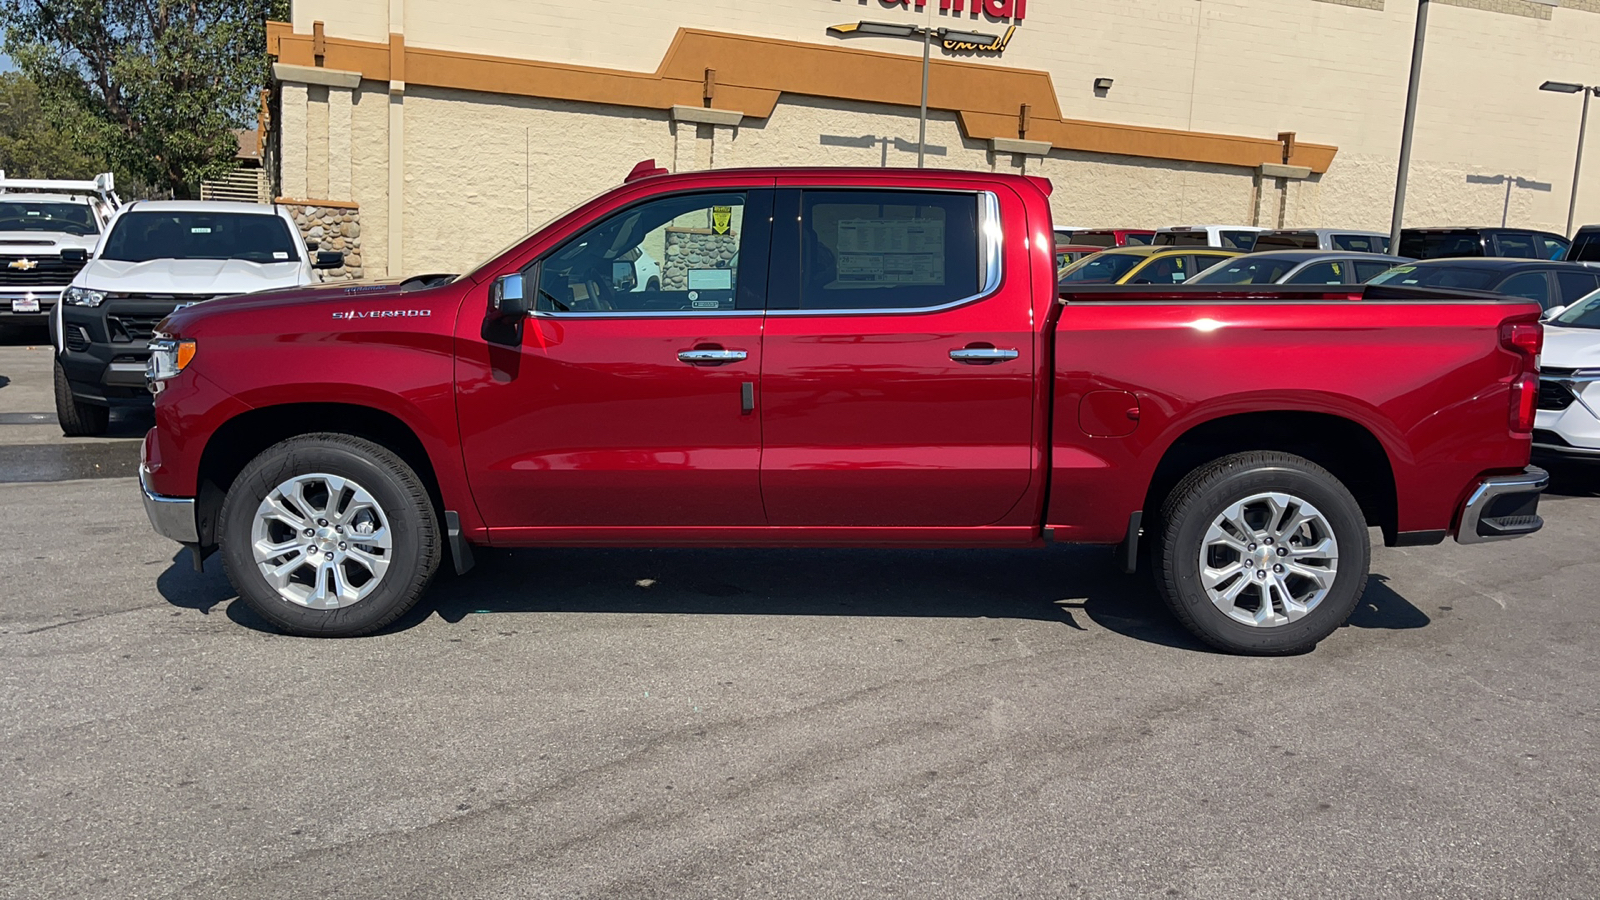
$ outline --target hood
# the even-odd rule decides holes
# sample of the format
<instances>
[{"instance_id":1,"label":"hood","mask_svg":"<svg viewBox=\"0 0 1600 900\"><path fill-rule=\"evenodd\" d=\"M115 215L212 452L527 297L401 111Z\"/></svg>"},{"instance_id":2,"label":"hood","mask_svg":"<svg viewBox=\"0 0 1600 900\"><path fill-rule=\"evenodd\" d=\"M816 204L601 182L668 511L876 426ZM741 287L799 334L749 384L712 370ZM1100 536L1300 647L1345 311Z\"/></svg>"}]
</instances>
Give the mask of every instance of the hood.
<instances>
[{"instance_id":1,"label":"hood","mask_svg":"<svg viewBox=\"0 0 1600 900\"><path fill-rule=\"evenodd\" d=\"M443 311L441 298L451 296L451 292L439 290L444 284L425 285L420 279L396 279L380 281L330 282L221 298L176 310L168 321L168 331L179 334L197 333L195 329L221 328L228 331L237 327L226 322L249 323L244 329L253 331L261 323L270 323L270 327L283 333L349 329L401 322L430 322Z\"/></svg>"},{"instance_id":2,"label":"hood","mask_svg":"<svg viewBox=\"0 0 1600 900\"><path fill-rule=\"evenodd\" d=\"M12 256L17 255L27 256L33 254L51 256L58 256L62 248L75 248L92 251L98 242L100 235L89 235L81 236L63 233L32 231L0 231L0 255Z\"/></svg>"},{"instance_id":3,"label":"hood","mask_svg":"<svg viewBox=\"0 0 1600 900\"><path fill-rule=\"evenodd\" d=\"M75 281L77 285L98 290L139 293L184 294L238 294L302 284L302 267L299 261L264 264L238 260L184 259L160 259L137 263L117 260L94 259L87 264Z\"/></svg>"},{"instance_id":4,"label":"hood","mask_svg":"<svg viewBox=\"0 0 1600 900\"><path fill-rule=\"evenodd\" d=\"M1574 369L1583 368L1600 368L1600 329L1560 327L1546 323L1543 350L1539 359L1542 366Z\"/></svg>"}]
</instances>

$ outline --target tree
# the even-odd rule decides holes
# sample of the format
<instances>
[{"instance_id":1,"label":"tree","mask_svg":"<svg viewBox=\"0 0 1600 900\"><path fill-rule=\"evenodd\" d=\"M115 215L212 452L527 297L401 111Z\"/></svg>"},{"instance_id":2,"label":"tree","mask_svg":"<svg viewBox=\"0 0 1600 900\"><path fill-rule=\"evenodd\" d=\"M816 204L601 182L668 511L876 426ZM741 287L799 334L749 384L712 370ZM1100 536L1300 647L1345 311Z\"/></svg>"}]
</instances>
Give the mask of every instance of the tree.
<instances>
[{"instance_id":1,"label":"tree","mask_svg":"<svg viewBox=\"0 0 1600 900\"><path fill-rule=\"evenodd\" d=\"M22 72L0 72L0 169L13 178L86 179L107 170L103 160L97 159L50 122L42 109L37 88Z\"/></svg>"},{"instance_id":2,"label":"tree","mask_svg":"<svg viewBox=\"0 0 1600 900\"><path fill-rule=\"evenodd\" d=\"M170 189L176 197L193 197L202 178L219 176L232 168L237 146L234 130L255 123L261 89L268 84L270 71L265 42L265 20L271 16L287 18L288 0L6 0L0 3L0 28L5 31L4 48L22 72L37 85L40 104L53 125L86 154L106 160L119 175Z\"/></svg>"}]
</instances>

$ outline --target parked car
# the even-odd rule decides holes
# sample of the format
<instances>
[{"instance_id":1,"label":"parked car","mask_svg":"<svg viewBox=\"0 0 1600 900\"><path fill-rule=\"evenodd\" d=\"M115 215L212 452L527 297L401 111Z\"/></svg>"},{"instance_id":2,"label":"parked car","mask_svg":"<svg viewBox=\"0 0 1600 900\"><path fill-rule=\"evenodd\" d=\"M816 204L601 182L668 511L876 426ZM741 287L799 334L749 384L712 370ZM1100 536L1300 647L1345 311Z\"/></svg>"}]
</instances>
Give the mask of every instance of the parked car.
<instances>
[{"instance_id":1,"label":"parked car","mask_svg":"<svg viewBox=\"0 0 1600 900\"><path fill-rule=\"evenodd\" d=\"M1409 260L1380 254L1333 253L1317 250L1280 250L1243 254L1216 265L1189 280L1191 284L1220 284L1351 285L1361 284Z\"/></svg>"},{"instance_id":2,"label":"parked car","mask_svg":"<svg viewBox=\"0 0 1600 900\"><path fill-rule=\"evenodd\" d=\"M1253 226L1221 225L1193 225L1189 226L1171 226L1158 229L1151 243L1158 246L1209 246L1248 252L1252 250L1257 236L1267 229Z\"/></svg>"},{"instance_id":3,"label":"parked car","mask_svg":"<svg viewBox=\"0 0 1600 900\"><path fill-rule=\"evenodd\" d=\"M343 264L343 253L324 251L312 258L287 210L271 205L215 201L134 201L116 212L90 260L63 291L50 324L55 348L54 383L57 418L66 435L97 435L106 432L112 402L149 403L144 372L155 325L176 309L225 296L312 283L315 268L336 268Z\"/></svg>"},{"instance_id":4,"label":"parked car","mask_svg":"<svg viewBox=\"0 0 1600 900\"><path fill-rule=\"evenodd\" d=\"M1577 301L1545 322L1545 344L1541 355L1540 388L1533 440L1534 454L1539 457L1600 462L1600 290Z\"/></svg>"},{"instance_id":5,"label":"parked car","mask_svg":"<svg viewBox=\"0 0 1600 900\"><path fill-rule=\"evenodd\" d=\"M1534 261L1510 258L1447 258L1413 262L1398 266L1372 279L1369 283L1397 286L1416 286L1492 292L1534 300L1547 310L1572 303L1600 287L1600 269L1575 263Z\"/></svg>"},{"instance_id":6,"label":"parked car","mask_svg":"<svg viewBox=\"0 0 1600 900\"><path fill-rule=\"evenodd\" d=\"M120 202L114 190L114 176L107 172L92 180L31 180L9 179L0 170L0 324L44 324L57 299L81 269Z\"/></svg>"},{"instance_id":7,"label":"parked car","mask_svg":"<svg viewBox=\"0 0 1600 900\"><path fill-rule=\"evenodd\" d=\"M1266 288L1230 302L1213 289L1072 287L1057 297L1050 249L1020 235L1050 228L1048 182L1019 176L926 169L732 169L669 174L642 164L628 180L458 278L421 286L319 286L211 301L175 311L153 343L149 369L157 424L145 437L140 485L155 529L204 555L219 548L238 595L267 622L297 635L354 636L385 627L417 602L443 559L468 569L474 545L791 545L1035 546L1054 541L1120 546L1125 569L1148 556L1177 619L1213 645L1240 653L1300 652L1333 632L1354 610L1368 581L1369 524L1393 544L1471 543L1535 532L1543 472L1528 468L1540 335L1537 304L1508 298L1414 289L1363 289L1378 302L1284 300ZM615 258L663 237L708 248L738 244L746 268L717 270L721 287L694 290L665 275L661 294L620 291L609 281ZM719 230L680 227L721 209Z\"/></svg>"},{"instance_id":8,"label":"parked car","mask_svg":"<svg viewBox=\"0 0 1600 900\"><path fill-rule=\"evenodd\" d=\"M1296 249L1318 249L1322 250L1385 254L1389 252L1390 235L1377 232L1324 228L1286 230L1282 229L1264 232L1257 236L1253 251Z\"/></svg>"},{"instance_id":9,"label":"parked car","mask_svg":"<svg viewBox=\"0 0 1600 900\"><path fill-rule=\"evenodd\" d=\"M1108 249L1079 260L1060 272L1057 279L1061 285L1078 284L1182 284L1192 277L1218 263L1239 255L1238 251L1210 247L1184 248L1145 246L1129 246Z\"/></svg>"},{"instance_id":10,"label":"parked car","mask_svg":"<svg viewBox=\"0 0 1600 900\"><path fill-rule=\"evenodd\" d=\"M1095 229L1074 232L1071 239L1074 244L1106 248L1137 245L1148 245L1152 243L1155 234L1154 230L1128 229Z\"/></svg>"},{"instance_id":11,"label":"parked car","mask_svg":"<svg viewBox=\"0 0 1600 900\"><path fill-rule=\"evenodd\" d=\"M1542 260L1562 260L1567 253L1570 242L1561 235L1537 230L1510 228L1447 227L1443 228L1409 228L1402 231L1398 255L1420 260L1442 258L1477 257L1505 257Z\"/></svg>"}]
</instances>

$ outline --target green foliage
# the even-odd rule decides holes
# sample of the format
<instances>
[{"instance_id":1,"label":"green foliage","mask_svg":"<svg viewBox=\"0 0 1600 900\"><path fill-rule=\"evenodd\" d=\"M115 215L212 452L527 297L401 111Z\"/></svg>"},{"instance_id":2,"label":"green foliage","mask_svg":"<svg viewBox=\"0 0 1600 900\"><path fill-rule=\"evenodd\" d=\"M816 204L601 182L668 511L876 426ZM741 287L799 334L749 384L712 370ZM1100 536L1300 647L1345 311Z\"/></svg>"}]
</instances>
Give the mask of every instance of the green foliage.
<instances>
[{"instance_id":1,"label":"green foliage","mask_svg":"<svg viewBox=\"0 0 1600 900\"><path fill-rule=\"evenodd\" d=\"M103 160L95 158L49 121L41 107L37 87L20 71L0 73L0 167L9 177L37 179L86 179L107 170Z\"/></svg>"},{"instance_id":2,"label":"green foliage","mask_svg":"<svg viewBox=\"0 0 1600 900\"><path fill-rule=\"evenodd\" d=\"M201 179L218 176L232 168L237 145L232 129L251 127L257 118L260 90L269 84L269 62L265 46L265 19L287 17L288 0L7 0L0 2L0 28L6 33L4 46L20 70L37 85L40 104L50 120L81 153L108 161L117 175L169 189L178 197L193 196Z\"/></svg>"}]
</instances>

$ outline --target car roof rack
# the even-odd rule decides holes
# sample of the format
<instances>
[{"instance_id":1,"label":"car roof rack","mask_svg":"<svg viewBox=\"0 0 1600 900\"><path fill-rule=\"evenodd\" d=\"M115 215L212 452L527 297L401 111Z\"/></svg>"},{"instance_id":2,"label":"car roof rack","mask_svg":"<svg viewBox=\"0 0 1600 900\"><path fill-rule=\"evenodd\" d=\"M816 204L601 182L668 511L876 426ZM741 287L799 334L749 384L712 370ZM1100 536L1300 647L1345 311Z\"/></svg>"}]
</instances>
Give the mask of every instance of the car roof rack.
<instances>
[{"instance_id":1,"label":"car roof rack","mask_svg":"<svg viewBox=\"0 0 1600 900\"><path fill-rule=\"evenodd\" d=\"M110 204L114 208L122 204L115 191L114 173L109 172L101 173L91 180L21 179L7 178L4 170L0 170L0 193L31 191L35 192L84 193L96 195Z\"/></svg>"}]
</instances>

